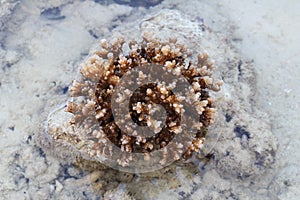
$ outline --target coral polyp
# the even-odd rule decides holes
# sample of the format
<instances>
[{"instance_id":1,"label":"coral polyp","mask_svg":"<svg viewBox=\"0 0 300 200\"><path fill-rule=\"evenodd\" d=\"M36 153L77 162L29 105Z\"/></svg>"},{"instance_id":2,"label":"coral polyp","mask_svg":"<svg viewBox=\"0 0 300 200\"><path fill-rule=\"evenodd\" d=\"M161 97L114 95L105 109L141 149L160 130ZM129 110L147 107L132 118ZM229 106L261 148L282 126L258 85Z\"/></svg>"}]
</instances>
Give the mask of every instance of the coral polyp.
<instances>
[{"instance_id":1,"label":"coral polyp","mask_svg":"<svg viewBox=\"0 0 300 200\"><path fill-rule=\"evenodd\" d=\"M81 78L73 81L69 91L74 100L67 103L66 111L73 115L67 126L74 127L71 132L51 129L50 133L55 140L72 146L92 160L105 162L109 159L110 165L118 165L124 167L136 167L137 163L143 165L156 163L162 167L176 160L189 158L203 146L208 126L214 121L214 109L213 100L210 96L210 91L219 91L222 81L212 79L214 64L209 58L207 53L197 54L195 65L193 61L193 54L173 38L166 42L144 37L141 42L133 41L128 42L126 47L124 38L119 38L111 42L101 40L99 49L93 52L90 56L80 67Z\"/></svg>"}]
</instances>

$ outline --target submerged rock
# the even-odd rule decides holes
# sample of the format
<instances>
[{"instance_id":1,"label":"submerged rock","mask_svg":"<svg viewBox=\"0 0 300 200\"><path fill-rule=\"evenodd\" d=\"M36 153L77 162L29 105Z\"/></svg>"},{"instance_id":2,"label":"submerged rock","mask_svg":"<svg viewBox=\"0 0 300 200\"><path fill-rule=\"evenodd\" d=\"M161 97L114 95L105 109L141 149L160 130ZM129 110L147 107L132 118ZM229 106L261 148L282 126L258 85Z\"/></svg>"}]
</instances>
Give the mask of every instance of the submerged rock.
<instances>
[{"instance_id":1,"label":"submerged rock","mask_svg":"<svg viewBox=\"0 0 300 200\"><path fill-rule=\"evenodd\" d=\"M139 191L143 191L151 186L151 193L142 193L148 197L162 190L177 190L179 195L174 198L192 197L194 193L201 191L203 197L210 197L208 186L216 188L217 180L223 181L227 179L243 180L258 179L266 170L270 169L275 160L277 148L277 140L272 133L267 114L257 110L255 101L256 89L256 75L252 63L241 56L224 36L230 37L231 29L225 26L222 34L213 32L209 27L203 28L203 19L201 23L191 20L179 12L165 9L158 14L147 16L142 20L126 24L116 29L110 38L124 37L129 41L144 36L148 38L157 38L162 41L166 41L170 38L177 38L178 42L185 45L195 55L206 50L215 61L215 72L211 78L221 77L224 82L221 92L210 94L215 101L216 108L215 121L209 128L205 143L200 153L191 159L204 175L194 176L194 171L189 171L190 167L176 163L168 168L154 173L144 174L153 181L162 174L167 174L168 178L158 179L157 185L146 181L141 183L139 188L133 187L131 183L126 184L127 189L138 196ZM47 127L48 132L54 140L49 139L56 148L56 154L71 162L77 155L88 160L107 161L99 156L94 160L92 156L97 155L97 151L86 151L86 149L92 149L101 134L91 131L93 127L89 126L73 129L69 122L80 122L80 118L74 118L73 114L84 113L89 114L91 110L95 110L95 102L83 100L84 104L89 106L78 107L74 104L66 105L71 113L67 113L61 108L50 115ZM126 152L130 148L126 146L130 141L116 135L116 144ZM95 95L95 93L90 93L89 87L77 87L81 84L74 82L72 92L85 92L89 95ZM82 71L91 80L99 78L99 72L87 69ZM228 197L233 194L223 193L220 187L216 195L220 198ZM189 184L183 184L180 192L177 186L182 182L196 182L197 186ZM119 62L123 59L126 64L128 57L112 53L115 57L119 57ZM204 156L209 154L211 158L209 164L203 163ZM98 58L91 57L87 62L101 62ZM98 117L102 118L109 115L102 113L99 107ZM208 183L203 183L205 177L211 176L215 176L215 180L205 179ZM123 161L130 163L131 157L125 157ZM87 141L86 129L92 140ZM102 40L102 45L106 50L107 43ZM111 167L120 169L115 162ZM116 46L116 52L120 47L120 41ZM137 112L141 105L135 105ZM109 80L113 83L118 77ZM62 143L55 143L59 140L66 141ZM168 172L175 179L168 177ZM94 97L99 100L100 94ZM97 54L104 55L103 51ZM166 179L169 183L163 184ZM103 168L104 171L112 169ZM162 52L162 48L157 48ZM209 87L214 88L214 84ZM97 92L102 92L98 88ZM109 177L98 175L102 177Z\"/></svg>"}]
</instances>

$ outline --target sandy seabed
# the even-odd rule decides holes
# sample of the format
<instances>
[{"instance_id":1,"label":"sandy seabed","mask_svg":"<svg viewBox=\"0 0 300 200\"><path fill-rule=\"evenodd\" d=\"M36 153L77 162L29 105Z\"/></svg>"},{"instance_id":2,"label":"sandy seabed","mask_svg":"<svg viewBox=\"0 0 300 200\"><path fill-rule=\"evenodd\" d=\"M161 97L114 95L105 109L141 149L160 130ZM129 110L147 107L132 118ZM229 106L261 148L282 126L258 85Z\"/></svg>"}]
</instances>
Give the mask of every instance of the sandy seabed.
<instances>
[{"instance_id":1,"label":"sandy seabed","mask_svg":"<svg viewBox=\"0 0 300 200\"><path fill-rule=\"evenodd\" d=\"M276 2L268 0L259 1L233 0L210 1L206 0L173 1L167 0L152 7L142 4L138 8L132 5L118 4L112 1L81 1L65 0L61 1L23 0L0 0L0 107L0 199L240 199L298 199L300 195L300 152L299 148L300 138L300 95L299 91L300 63L299 51L300 37L300 3L295 0ZM96 167L86 170L65 161L68 155L46 146L47 141L41 141L48 113L68 100L68 88L78 72L78 67L101 38L111 38L121 35L128 39L141 37L141 33L154 29L158 36L172 36L184 41L187 47L199 51L206 49L212 58L216 60L217 73L225 82L220 103L221 107L214 131L223 132L213 150L214 156L208 163L196 162L193 167L178 165L154 175L136 176Z\"/></svg>"}]
</instances>

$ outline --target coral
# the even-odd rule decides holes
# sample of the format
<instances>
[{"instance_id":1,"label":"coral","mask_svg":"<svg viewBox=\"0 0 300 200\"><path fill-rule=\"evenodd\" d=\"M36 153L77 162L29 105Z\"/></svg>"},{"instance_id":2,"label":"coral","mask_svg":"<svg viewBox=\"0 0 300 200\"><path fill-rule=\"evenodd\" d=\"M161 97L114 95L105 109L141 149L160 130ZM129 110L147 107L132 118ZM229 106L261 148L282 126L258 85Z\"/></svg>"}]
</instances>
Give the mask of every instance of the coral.
<instances>
[{"instance_id":1,"label":"coral","mask_svg":"<svg viewBox=\"0 0 300 200\"><path fill-rule=\"evenodd\" d=\"M198 54L196 65L192 61L192 53L174 39L164 42L146 37L140 42L132 41L128 42L129 50L128 55L124 55L126 51L124 39L120 37L110 43L105 40L101 40L100 49L95 51L80 67L81 76L80 80L74 80L69 90L74 101L68 101L66 111L73 114L68 126L76 131L70 132L50 128L49 132L55 140L73 146L90 159L109 163L113 168L117 165L124 167L135 168L139 165L144 167L154 163L164 166L182 158L188 158L202 147L207 133L207 127L213 122L214 110L213 101L208 91L219 91L223 81L216 81L212 79L214 64L208 57L207 53Z\"/></svg>"}]
</instances>

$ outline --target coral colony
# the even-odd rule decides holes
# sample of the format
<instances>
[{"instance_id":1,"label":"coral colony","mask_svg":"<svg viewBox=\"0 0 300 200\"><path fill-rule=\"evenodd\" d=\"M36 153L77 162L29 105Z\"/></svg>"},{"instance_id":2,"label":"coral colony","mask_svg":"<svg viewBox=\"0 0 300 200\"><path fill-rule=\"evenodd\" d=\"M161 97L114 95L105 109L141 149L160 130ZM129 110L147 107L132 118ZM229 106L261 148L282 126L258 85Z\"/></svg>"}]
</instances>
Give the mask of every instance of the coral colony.
<instances>
[{"instance_id":1,"label":"coral colony","mask_svg":"<svg viewBox=\"0 0 300 200\"><path fill-rule=\"evenodd\" d=\"M153 162L158 162L161 166L173 160L186 159L190 157L202 147L207 133L207 128L213 121L215 109L209 91L219 91L222 81L212 79L214 65L205 52L195 56L174 38L166 42L155 39L144 37L141 42L131 41L127 43L121 37L111 42L101 40L99 49L93 52L90 56L80 67L81 78L74 80L69 90L72 98L76 99L67 103L66 111L72 114L72 118L69 123L69 127L76 131L49 131L53 139L73 147L91 160L103 161L110 157L116 160L117 165L125 167L141 158L145 163L153 158ZM154 133L148 135L142 128L148 128ZM182 88L184 81L189 84L187 88ZM123 118L113 113L124 113ZM134 123L127 123L130 119ZM161 154L154 154L157 150ZM146 73L153 73L149 80L150 75ZM192 62L193 57L197 62ZM196 111L196 115L190 114ZM151 83L150 79L155 81Z\"/></svg>"}]
</instances>

